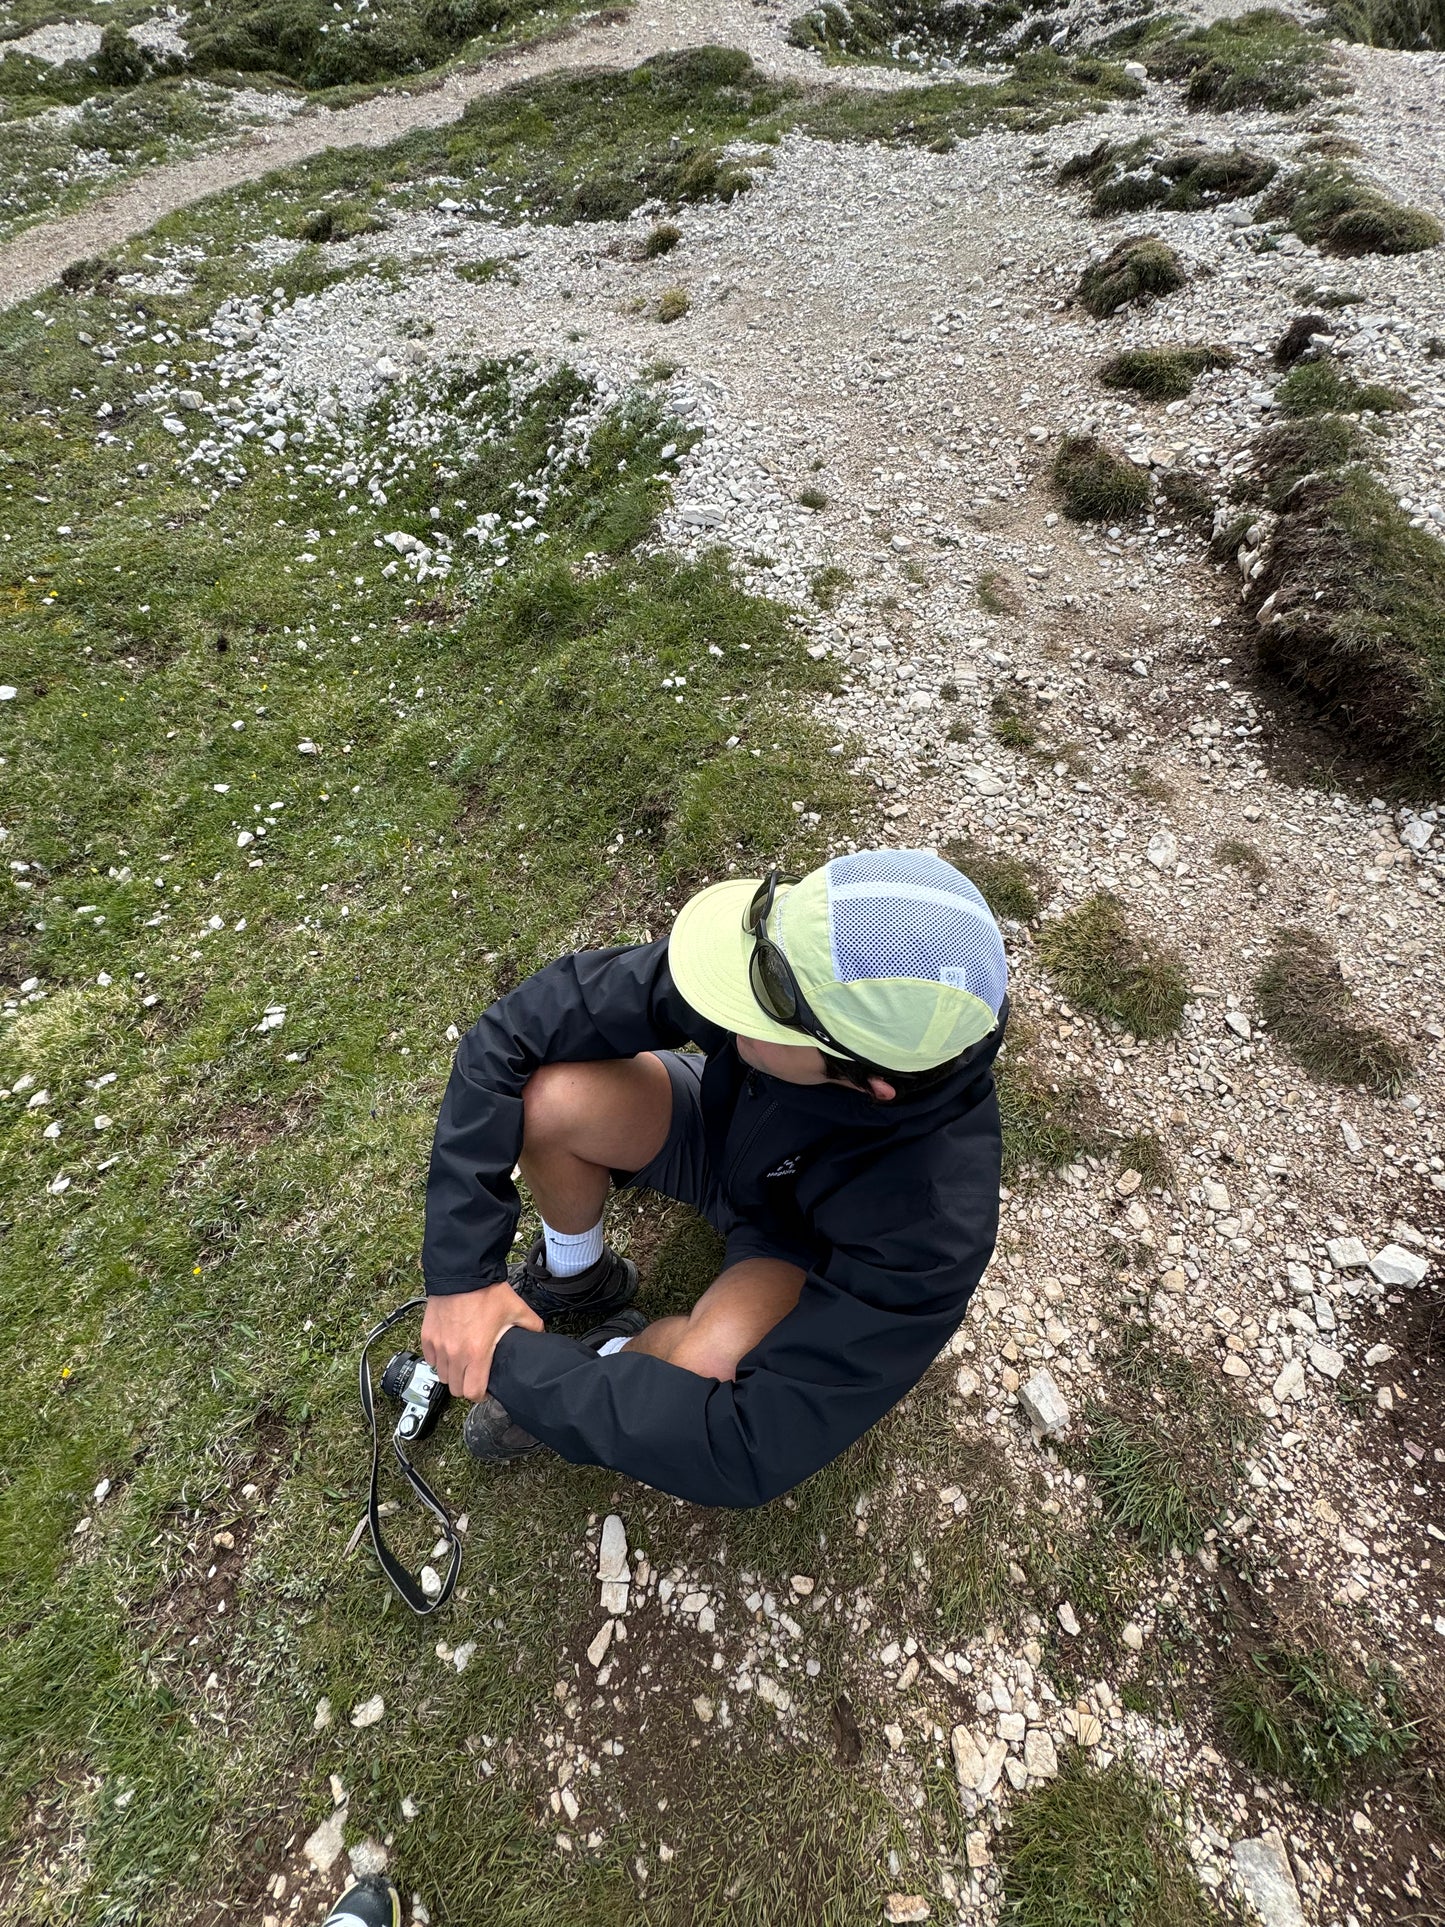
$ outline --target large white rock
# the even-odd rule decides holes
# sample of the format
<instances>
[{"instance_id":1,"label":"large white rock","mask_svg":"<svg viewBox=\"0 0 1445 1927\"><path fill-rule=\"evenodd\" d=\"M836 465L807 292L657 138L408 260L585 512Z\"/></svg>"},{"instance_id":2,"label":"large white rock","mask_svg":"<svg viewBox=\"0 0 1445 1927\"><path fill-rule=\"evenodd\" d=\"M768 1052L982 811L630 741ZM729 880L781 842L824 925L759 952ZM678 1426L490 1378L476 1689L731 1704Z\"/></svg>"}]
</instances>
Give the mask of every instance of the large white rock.
<instances>
[{"instance_id":1,"label":"large white rock","mask_svg":"<svg viewBox=\"0 0 1445 1927\"><path fill-rule=\"evenodd\" d=\"M1332 1265L1338 1271L1363 1267L1369 1264L1369 1254L1358 1237L1339 1237L1327 1241L1326 1249Z\"/></svg>"},{"instance_id":2,"label":"large white rock","mask_svg":"<svg viewBox=\"0 0 1445 1927\"><path fill-rule=\"evenodd\" d=\"M1263 1927L1304 1927L1304 1917L1290 1864L1280 1834L1271 1830L1261 1837L1241 1840L1233 1844L1232 1853L1236 1881L1242 1896L1257 1915Z\"/></svg>"},{"instance_id":3,"label":"large white rock","mask_svg":"<svg viewBox=\"0 0 1445 1927\"><path fill-rule=\"evenodd\" d=\"M1168 829L1155 832L1149 839L1146 849L1146 856L1149 863L1159 870L1173 870L1178 861L1179 849L1177 838Z\"/></svg>"},{"instance_id":4,"label":"large white rock","mask_svg":"<svg viewBox=\"0 0 1445 1927\"><path fill-rule=\"evenodd\" d=\"M1024 1764L1030 1777L1034 1779L1052 1779L1058 1775L1057 1753L1053 1739L1047 1730L1041 1727L1030 1727L1024 1740Z\"/></svg>"},{"instance_id":5,"label":"large white rock","mask_svg":"<svg viewBox=\"0 0 1445 1927\"><path fill-rule=\"evenodd\" d=\"M1369 1268L1377 1280L1383 1285L1412 1287L1422 1283L1429 1269L1427 1260L1399 1244L1391 1244L1382 1249L1369 1263Z\"/></svg>"},{"instance_id":6,"label":"large white rock","mask_svg":"<svg viewBox=\"0 0 1445 1927\"><path fill-rule=\"evenodd\" d=\"M624 1523L619 1515L611 1513L604 1519L600 1542L596 1577L601 1581L627 1580L630 1576L627 1560L627 1542Z\"/></svg>"},{"instance_id":7,"label":"large white rock","mask_svg":"<svg viewBox=\"0 0 1445 1927\"><path fill-rule=\"evenodd\" d=\"M971 1731L960 1723L953 1728L951 1738L952 1755L960 1788L977 1791L984 1774L984 1758Z\"/></svg>"},{"instance_id":8,"label":"large white rock","mask_svg":"<svg viewBox=\"0 0 1445 1927\"><path fill-rule=\"evenodd\" d=\"M1298 1358L1288 1360L1276 1379L1272 1388L1274 1398L1279 1402L1296 1397L1303 1388L1305 1381L1304 1366Z\"/></svg>"},{"instance_id":9,"label":"large white rock","mask_svg":"<svg viewBox=\"0 0 1445 1927\"><path fill-rule=\"evenodd\" d=\"M321 1822L303 1844L303 1853L318 1874L327 1874L344 1847L344 1832L348 1811L347 1805L342 1804L326 1819Z\"/></svg>"},{"instance_id":10,"label":"large white rock","mask_svg":"<svg viewBox=\"0 0 1445 1927\"><path fill-rule=\"evenodd\" d=\"M1020 1404L1031 1423L1046 1437L1061 1431L1067 1427L1070 1415L1068 1406L1054 1379L1046 1368L1039 1368L1019 1391L1018 1396Z\"/></svg>"}]
</instances>

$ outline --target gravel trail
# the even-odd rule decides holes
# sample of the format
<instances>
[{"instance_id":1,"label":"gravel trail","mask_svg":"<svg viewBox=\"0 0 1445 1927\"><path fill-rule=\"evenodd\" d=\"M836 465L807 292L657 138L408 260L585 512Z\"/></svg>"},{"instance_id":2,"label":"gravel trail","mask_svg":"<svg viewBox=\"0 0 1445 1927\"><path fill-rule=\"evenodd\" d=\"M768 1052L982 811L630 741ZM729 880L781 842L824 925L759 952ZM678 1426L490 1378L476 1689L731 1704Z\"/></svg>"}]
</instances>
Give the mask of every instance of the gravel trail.
<instances>
[{"instance_id":1,"label":"gravel trail","mask_svg":"<svg viewBox=\"0 0 1445 1927\"><path fill-rule=\"evenodd\" d=\"M386 92L347 109L303 112L288 124L251 131L232 145L158 167L104 195L69 216L29 228L0 250L0 308L34 297L72 263L113 247L177 209L333 147L382 147L413 130L457 121L470 101L551 72L584 67L626 68L665 50L713 41L747 50L771 73L815 78L821 67L814 57L787 46L772 11L733 0L681 0L677 4L637 6L618 22L602 18L513 52L502 52L479 68L453 74L423 93ZM896 84L900 77L876 70L849 68L832 77L843 83Z\"/></svg>"}]
</instances>

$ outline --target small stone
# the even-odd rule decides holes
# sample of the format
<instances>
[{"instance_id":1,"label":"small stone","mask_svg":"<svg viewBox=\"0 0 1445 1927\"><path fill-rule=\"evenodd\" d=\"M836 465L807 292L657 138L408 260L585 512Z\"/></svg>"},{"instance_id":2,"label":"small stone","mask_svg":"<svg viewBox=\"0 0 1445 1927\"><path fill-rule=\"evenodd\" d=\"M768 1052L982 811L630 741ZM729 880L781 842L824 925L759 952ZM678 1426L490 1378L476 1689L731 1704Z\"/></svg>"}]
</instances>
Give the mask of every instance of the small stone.
<instances>
[{"instance_id":1,"label":"small stone","mask_svg":"<svg viewBox=\"0 0 1445 1927\"><path fill-rule=\"evenodd\" d=\"M983 1757L983 1769L976 1789L980 1795L987 1795L997 1784L1008 1754L1008 1744L1001 1739L995 1739L990 1744Z\"/></svg>"},{"instance_id":2,"label":"small stone","mask_svg":"<svg viewBox=\"0 0 1445 1927\"><path fill-rule=\"evenodd\" d=\"M769 1675L759 1674L756 1688L759 1699L773 1706L780 1713L787 1711L792 1702L790 1693Z\"/></svg>"},{"instance_id":3,"label":"small stone","mask_svg":"<svg viewBox=\"0 0 1445 1927\"><path fill-rule=\"evenodd\" d=\"M698 1695L692 1701L693 1709L699 1721L705 1724L709 1723L713 1720L715 1709L714 1702L705 1695Z\"/></svg>"},{"instance_id":4,"label":"small stone","mask_svg":"<svg viewBox=\"0 0 1445 1927\"><path fill-rule=\"evenodd\" d=\"M354 1705L350 1717L350 1723L354 1729L364 1729L376 1725L384 1718L385 1706L382 1695L377 1694Z\"/></svg>"},{"instance_id":5,"label":"small stone","mask_svg":"<svg viewBox=\"0 0 1445 1927\"><path fill-rule=\"evenodd\" d=\"M1399 832L1401 844L1418 854L1423 852L1430 843L1435 826L1418 817L1410 820Z\"/></svg>"},{"instance_id":6,"label":"small stone","mask_svg":"<svg viewBox=\"0 0 1445 1927\"><path fill-rule=\"evenodd\" d=\"M595 1670L601 1666L612 1640L615 1622L612 1618L607 1618L587 1649L586 1657Z\"/></svg>"},{"instance_id":7,"label":"small stone","mask_svg":"<svg viewBox=\"0 0 1445 1927\"><path fill-rule=\"evenodd\" d=\"M1004 794L1007 787L992 771L982 766L968 765L963 768L962 773L965 779L978 794L984 797L996 797Z\"/></svg>"},{"instance_id":8,"label":"small stone","mask_svg":"<svg viewBox=\"0 0 1445 1927\"><path fill-rule=\"evenodd\" d=\"M1235 1010L1225 1012L1225 1023L1235 1034L1245 1041L1249 1041L1252 1036L1252 1030L1249 1019L1243 1012Z\"/></svg>"},{"instance_id":9,"label":"small stone","mask_svg":"<svg viewBox=\"0 0 1445 1927\"><path fill-rule=\"evenodd\" d=\"M1304 1387L1305 1381L1304 1368L1300 1359L1295 1358L1287 1361L1272 1387L1272 1395L1278 1402L1296 1397Z\"/></svg>"},{"instance_id":10,"label":"small stone","mask_svg":"<svg viewBox=\"0 0 1445 1927\"><path fill-rule=\"evenodd\" d=\"M1223 1358L1222 1369L1225 1375L1237 1378L1242 1378L1250 1375L1250 1368L1246 1360L1236 1353L1230 1352Z\"/></svg>"},{"instance_id":11,"label":"small stone","mask_svg":"<svg viewBox=\"0 0 1445 1927\"><path fill-rule=\"evenodd\" d=\"M438 1598L442 1590L442 1578L430 1564L425 1564L421 1567L419 1575L422 1591L427 1598Z\"/></svg>"},{"instance_id":12,"label":"small stone","mask_svg":"<svg viewBox=\"0 0 1445 1927\"><path fill-rule=\"evenodd\" d=\"M1339 1377L1344 1368L1345 1360L1342 1354L1321 1344L1316 1344L1309 1347L1308 1355L1311 1365L1323 1375L1333 1380Z\"/></svg>"},{"instance_id":13,"label":"small stone","mask_svg":"<svg viewBox=\"0 0 1445 1927\"><path fill-rule=\"evenodd\" d=\"M980 1870L990 1867L992 1858L987 1835L981 1831L973 1831L966 1834L965 1847L967 1863L971 1869Z\"/></svg>"},{"instance_id":14,"label":"small stone","mask_svg":"<svg viewBox=\"0 0 1445 1927\"><path fill-rule=\"evenodd\" d=\"M1028 1730L1024 1744L1024 1764L1031 1779L1051 1779L1057 1777L1058 1771L1057 1753L1052 1735L1043 1727L1035 1726Z\"/></svg>"},{"instance_id":15,"label":"small stone","mask_svg":"<svg viewBox=\"0 0 1445 1927\"><path fill-rule=\"evenodd\" d=\"M333 1711L330 1699L323 1695L316 1704L313 1721L313 1732L320 1732L330 1727L333 1722Z\"/></svg>"},{"instance_id":16,"label":"small stone","mask_svg":"<svg viewBox=\"0 0 1445 1927\"><path fill-rule=\"evenodd\" d=\"M600 1602L601 1610L613 1617L620 1617L626 1613L629 1601L629 1582L625 1579L620 1580L603 1580L600 1589Z\"/></svg>"},{"instance_id":17,"label":"small stone","mask_svg":"<svg viewBox=\"0 0 1445 1927\"><path fill-rule=\"evenodd\" d=\"M378 1876L385 1871L389 1857L385 1847L374 1839L368 1838L359 1842L350 1851L349 1857L352 1870L357 1879Z\"/></svg>"},{"instance_id":18,"label":"small stone","mask_svg":"<svg viewBox=\"0 0 1445 1927\"><path fill-rule=\"evenodd\" d=\"M1103 1737L1103 1727L1099 1719L1090 1711L1080 1710L1075 1713L1075 1731L1079 1744L1086 1747L1095 1747Z\"/></svg>"},{"instance_id":19,"label":"small stone","mask_svg":"<svg viewBox=\"0 0 1445 1927\"><path fill-rule=\"evenodd\" d=\"M1019 1403L1030 1422L1047 1438L1065 1429L1069 1422L1069 1408L1052 1376L1046 1368L1040 1368L1018 1392Z\"/></svg>"},{"instance_id":20,"label":"small stone","mask_svg":"<svg viewBox=\"0 0 1445 1927\"><path fill-rule=\"evenodd\" d=\"M1007 1711L999 1714L997 1721L997 1732L999 1739L1009 1743L1019 1743L1024 1739L1027 1727L1027 1723L1023 1714L1019 1712Z\"/></svg>"},{"instance_id":21,"label":"small stone","mask_svg":"<svg viewBox=\"0 0 1445 1927\"><path fill-rule=\"evenodd\" d=\"M1128 1622L1122 1627L1120 1636L1123 1644L1131 1650L1136 1651L1142 1650L1144 1639L1141 1629L1134 1622Z\"/></svg>"},{"instance_id":22,"label":"small stone","mask_svg":"<svg viewBox=\"0 0 1445 1927\"><path fill-rule=\"evenodd\" d=\"M921 1896L890 1893L885 1900L884 1913L886 1921L890 1923L910 1923L923 1922L930 1919L930 1908L925 1898Z\"/></svg>"},{"instance_id":23,"label":"small stone","mask_svg":"<svg viewBox=\"0 0 1445 1927\"><path fill-rule=\"evenodd\" d=\"M1057 1608L1057 1615L1062 1631L1071 1636L1077 1636L1080 1631L1080 1624L1072 1605L1066 1601Z\"/></svg>"},{"instance_id":24,"label":"small stone","mask_svg":"<svg viewBox=\"0 0 1445 1927\"><path fill-rule=\"evenodd\" d=\"M1382 1285L1413 1287L1423 1282L1429 1269L1427 1260L1399 1244L1390 1244L1382 1249L1369 1263L1369 1270Z\"/></svg>"},{"instance_id":25,"label":"small stone","mask_svg":"<svg viewBox=\"0 0 1445 1927\"><path fill-rule=\"evenodd\" d=\"M1232 1848L1235 1879L1242 1895L1257 1914L1262 1927L1304 1927L1304 1917L1287 1853L1279 1833L1271 1829L1261 1837L1236 1841Z\"/></svg>"},{"instance_id":26,"label":"small stone","mask_svg":"<svg viewBox=\"0 0 1445 1927\"><path fill-rule=\"evenodd\" d=\"M303 1854L318 1874L327 1874L343 1849L347 1808L343 1803L328 1818L320 1823L303 1844Z\"/></svg>"},{"instance_id":27,"label":"small stone","mask_svg":"<svg viewBox=\"0 0 1445 1927\"><path fill-rule=\"evenodd\" d=\"M955 1388L957 1395L963 1398L969 1398L976 1394L981 1382L978 1373L968 1366L959 1368L955 1381Z\"/></svg>"},{"instance_id":28,"label":"small stone","mask_svg":"<svg viewBox=\"0 0 1445 1927\"><path fill-rule=\"evenodd\" d=\"M1146 859L1155 869L1172 871L1178 862L1179 848L1177 838L1169 830L1162 830L1154 833L1149 839L1146 849Z\"/></svg>"},{"instance_id":29,"label":"small stone","mask_svg":"<svg viewBox=\"0 0 1445 1927\"><path fill-rule=\"evenodd\" d=\"M1148 68L1140 61L1126 61L1124 66L1125 77L1142 84L1148 81Z\"/></svg>"},{"instance_id":30,"label":"small stone","mask_svg":"<svg viewBox=\"0 0 1445 1927\"><path fill-rule=\"evenodd\" d=\"M1202 1186L1203 1200L1207 1208L1213 1211L1223 1213L1230 1209L1230 1199L1227 1187L1222 1183L1213 1179L1204 1179Z\"/></svg>"},{"instance_id":31,"label":"small stone","mask_svg":"<svg viewBox=\"0 0 1445 1927\"><path fill-rule=\"evenodd\" d=\"M1395 1348L1385 1343L1379 1343L1369 1349L1364 1356L1363 1363L1368 1368L1373 1368L1388 1361L1395 1356Z\"/></svg>"},{"instance_id":32,"label":"small stone","mask_svg":"<svg viewBox=\"0 0 1445 1927\"><path fill-rule=\"evenodd\" d=\"M816 1582L811 1576L797 1574L790 1577L790 1586L795 1595L802 1597L810 1596L814 1591Z\"/></svg>"},{"instance_id":33,"label":"small stone","mask_svg":"<svg viewBox=\"0 0 1445 1927\"><path fill-rule=\"evenodd\" d=\"M415 1799L410 1795L406 1795L401 1799L400 1808L402 1818L409 1822L414 1820L419 1816L420 1808Z\"/></svg>"},{"instance_id":34,"label":"small stone","mask_svg":"<svg viewBox=\"0 0 1445 1927\"><path fill-rule=\"evenodd\" d=\"M1352 1156L1359 1155L1364 1147L1362 1138L1355 1127L1347 1120L1341 1119L1340 1124L1341 1135L1347 1150Z\"/></svg>"},{"instance_id":35,"label":"small stone","mask_svg":"<svg viewBox=\"0 0 1445 1927\"><path fill-rule=\"evenodd\" d=\"M984 1769L984 1758L971 1731L961 1723L952 1729L951 1748L960 1789L977 1791L982 1780Z\"/></svg>"},{"instance_id":36,"label":"small stone","mask_svg":"<svg viewBox=\"0 0 1445 1927\"><path fill-rule=\"evenodd\" d=\"M1370 1263L1368 1252L1358 1237L1339 1237L1327 1241L1326 1250L1333 1268L1338 1271L1365 1267Z\"/></svg>"},{"instance_id":37,"label":"small stone","mask_svg":"<svg viewBox=\"0 0 1445 1927\"><path fill-rule=\"evenodd\" d=\"M600 1541L596 1576L599 1581L626 1581L631 1578L627 1557L628 1549L624 1523L619 1515L611 1513L604 1519Z\"/></svg>"},{"instance_id":38,"label":"small stone","mask_svg":"<svg viewBox=\"0 0 1445 1927\"><path fill-rule=\"evenodd\" d=\"M1142 1174L1131 1168L1122 1173L1114 1186L1119 1197L1128 1198L1140 1189L1142 1182Z\"/></svg>"}]
</instances>

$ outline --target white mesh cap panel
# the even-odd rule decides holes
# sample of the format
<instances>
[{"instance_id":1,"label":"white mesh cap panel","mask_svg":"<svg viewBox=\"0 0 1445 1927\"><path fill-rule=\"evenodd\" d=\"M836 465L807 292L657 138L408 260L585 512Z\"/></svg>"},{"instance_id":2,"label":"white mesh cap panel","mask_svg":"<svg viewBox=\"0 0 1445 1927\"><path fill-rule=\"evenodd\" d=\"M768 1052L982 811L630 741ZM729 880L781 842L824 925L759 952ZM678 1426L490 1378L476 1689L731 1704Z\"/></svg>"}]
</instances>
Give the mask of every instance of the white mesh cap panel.
<instances>
[{"instance_id":1,"label":"white mesh cap panel","mask_svg":"<svg viewBox=\"0 0 1445 1927\"><path fill-rule=\"evenodd\" d=\"M977 888L944 860L924 851L867 852L833 859L826 867L834 975L838 983L897 976L939 982L970 993L997 1013L1007 991L1007 974L1001 935Z\"/></svg>"}]
</instances>

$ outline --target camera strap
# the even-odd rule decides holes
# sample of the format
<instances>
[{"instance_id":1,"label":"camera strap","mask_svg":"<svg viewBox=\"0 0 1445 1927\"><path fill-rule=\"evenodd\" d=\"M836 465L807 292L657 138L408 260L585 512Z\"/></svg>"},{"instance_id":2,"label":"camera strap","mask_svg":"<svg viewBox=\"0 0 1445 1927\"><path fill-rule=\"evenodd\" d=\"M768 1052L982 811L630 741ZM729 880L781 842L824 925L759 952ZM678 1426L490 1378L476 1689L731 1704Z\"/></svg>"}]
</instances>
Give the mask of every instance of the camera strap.
<instances>
[{"instance_id":1,"label":"camera strap","mask_svg":"<svg viewBox=\"0 0 1445 1927\"><path fill-rule=\"evenodd\" d=\"M368 1357L371 1345L407 1315L426 1304L425 1297L417 1297L400 1306L372 1330L364 1342L359 1364L359 1386L362 1409L370 1428L372 1448L367 1520L377 1559L393 1588L414 1613L421 1617L429 1616L449 1601L459 1575L462 1555L461 1541L446 1507L418 1471L410 1463L393 1433L392 1444L398 1465L417 1498L438 1523L450 1549L449 1565L436 1598L428 1598L417 1580L384 1543L379 1514L379 1473L380 1441Z\"/></svg>"}]
</instances>

